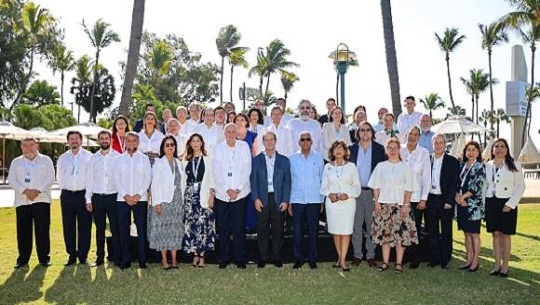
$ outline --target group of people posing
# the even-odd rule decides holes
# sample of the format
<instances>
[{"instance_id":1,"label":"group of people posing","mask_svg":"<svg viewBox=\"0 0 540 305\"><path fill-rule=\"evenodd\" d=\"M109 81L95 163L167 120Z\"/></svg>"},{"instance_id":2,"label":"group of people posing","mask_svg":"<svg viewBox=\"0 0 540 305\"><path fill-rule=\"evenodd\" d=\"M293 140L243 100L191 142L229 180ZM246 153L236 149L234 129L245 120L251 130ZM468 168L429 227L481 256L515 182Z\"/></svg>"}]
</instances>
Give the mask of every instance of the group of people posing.
<instances>
[{"instance_id":1,"label":"group of people posing","mask_svg":"<svg viewBox=\"0 0 540 305\"><path fill-rule=\"evenodd\" d=\"M298 119L285 113L286 100L278 99L266 118L262 101L256 101L255 106L245 114L234 112L234 104L228 103L223 107L201 109L198 103L177 107L175 119L170 110L163 111L163 122L159 121L152 105L148 105L143 118L130 130L128 119L122 116L116 118L110 131L102 131L97 136L100 149L93 154L81 147L82 134L74 130L67 134L69 149L58 159L56 171L50 158L39 153L37 140L29 138L21 142L22 155L11 162L8 179L15 192L19 257L14 268L27 266L32 250L32 229L35 225L36 245L39 263L49 267L50 190L55 178L60 187L64 242L68 256L65 266L86 264L90 247L92 219L96 227L96 267L105 263L105 225L108 218L114 252L107 257L121 269L131 268L131 214L135 221L138 249L137 260L140 268L147 268L147 245L160 252L163 269L177 268L177 250L191 254L193 267L204 268L206 254L219 242L219 268L226 268L232 261L241 269L246 268L246 231L257 232L258 268L264 268L268 263L283 267L282 249L285 219L292 219L293 234L294 270L307 263L312 270L317 268L319 219L324 215L328 232L332 234L337 257L334 267L350 272L347 255L351 241L353 248L352 265L357 266L363 261L382 272L388 270L391 248L396 250L395 273L403 273L404 253L408 247L411 268L419 267L419 240L426 235L430 245L429 266L448 269L452 254L452 219L457 215L458 227L465 232L466 263L459 268L473 272L479 269L480 237L480 221L485 218L488 232L492 233L495 264L491 274L506 277L508 273L512 235L516 233L517 205L525 189L521 167L510 155L507 140L497 138L491 149L491 161L483 163L480 146L476 141L467 142L460 161L446 152L447 141L444 135L431 132L431 117L415 111L415 99L411 96L405 99L405 110L394 125L394 116L383 107L378 111L379 121L376 125L369 124L364 106L356 107L352 124L346 124L343 110L330 98L327 102L328 113L314 120L311 101L303 100L298 105ZM382 248L382 265L375 261L376 244ZM304 235L308 235L308 242L304 245Z\"/></svg>"}]
</instances>

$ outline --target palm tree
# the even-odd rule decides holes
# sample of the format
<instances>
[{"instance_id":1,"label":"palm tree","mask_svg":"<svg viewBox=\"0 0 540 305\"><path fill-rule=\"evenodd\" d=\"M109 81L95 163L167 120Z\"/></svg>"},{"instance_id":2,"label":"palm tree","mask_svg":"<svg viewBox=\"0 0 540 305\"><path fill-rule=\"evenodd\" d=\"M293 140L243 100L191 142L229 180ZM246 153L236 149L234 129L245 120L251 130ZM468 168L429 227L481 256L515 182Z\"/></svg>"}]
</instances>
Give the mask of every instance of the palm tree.
<instances>
[{"instance_id":1,"label":"palm tree","mask_svg":"<svg viewBox=\"0 0 540 305\"><path fill-rule=\"evenodd\" d=\"M51 68L54 75L56 71L60 71L61 82L60 91L61 102L61 106L64 106L64 94L65 72L70 71L75 67L75 61L72 50L67 50L65 45L61 44L57 44L54 49L51 60L49 61L49 65Z\"/></svg>"},{"instance_id":2,"label":"palm tree","mask_svg":"<svg viewBox=\"0 0 540 305\"><path fill-rule=\"evenodd\" d=\"M482 36L482 48L487 51L488 55L489 75L489 79L490 83L489 87L490 91L490 110L492 114L494 111L494 101L492 83L492 53L493 47L499 45L504 42L508 42L508 37L505 28L504 24L498 22L494 22L488 25L479 24L479 28ZM493 131L493 121L490 121L490 127Z\"/></svg>"},{"instance_id":3,"label":"palm tree","mask_svg":"<svg viewBox=\"0 0 540 305\"><path fill-rule=\"evenodd\" d=\"M526 132L528 136L528 125L527 121L530 117L532 95L534 84L534 71L536 43L540 38L540 1L534 0L508 0L512 5L516 7L517 11L510 12L501 18L501 22L510 27L519 31L523 39L530 44L531 52L531 76L527 107L523 130L521 146L522 148L525 143ZM524 31L520 30L523 26L527 28L527 34L523 35Z\"/></svg>"},{"instance_id":4,"label":"palm tree","mask_svg":"<svg viewBox=\"0 0 540 305\"><path fill-rule=\"evenodd\" d=\"M74 87L71 88L70 92L73 94L75 90L74 89L75 86L82 89L91 84L91 76L92 72L91 60L89 56L83 55L78 59L76 63L75 70L76 76L72 79L72 83ZM78 103L78 111L77 122L80 122L80 110L82 104ZM71 103L71 110L73 114L73 103Z\"/></svg>"},{"instance_id":5,"label":"palm tree","mask_svg":"<svg viewBox=\"0 0 540 305\"><path fill-rule=\"evenodd\" d=\"M397 59L394 36L391 6L390 0L381 0L381 6L383 26L385 46L386 60L388 75L389 77L393 112L396 117L401 113L401 106L400 89Z\"/></svg>"},{"instance_id":6,"label":"palm tree","mask_svg":"<svg viewBox=\"0 0 540 305\"><path fill-rule=\"evenodd\" d=\"M249 64L245 58L245 54L249 51L249 48L245 47L237 47L232 49L228 57L229 58L230 70L230 101L233 102L233 79L234 67L237 66L245 68L249 68Z\"/></svg>"},{"instance_id":7,"label":"palm tree","mask_svg":"<svg viewBox=\"0 0 540 305\"><path fill-rule=\"evenodd\" d=\"M471 69L469 72L469 80L462 77L460 78L462 82L466 87L467 93L471 94L472 100L472 116L473 122L478 123L479 119L479 95L483 92L488 88L490 83L489 76L488 74L484 73L483 69ZM490 82L496 83L499 81L497 79L494 79Z\"/></svg>"},{"instance_id":8,"label":"palm tree","mask_svg":"<svg viewBox=\"0 0 540 305\"><path fill-rule=\"evenodd\" d=\"M459 35L458 28L446 28L444 33L442 37L435 33L436 38L440 48L445 54L445 58L447 67L447 75L448 79L449 91L451 103L453 108L457 107L454 102L452 91L451 79L450 68L450 54L463 42L466 37L465 35Z\"/></svg>"},{"instance_id":9,"label":"palm tree","mask_svg":"<svg viewBox=\"0 0 540 305\"><path fill-rule=\"evenodd\" d=\"M95 91L96 84L98 79L98 70L99 60L100 54L102 49L108 46L114 42L121 42L118 34L110 29L109 30L110 24L100 19L97 20L91 30L85 25L84 18L82 23L84 30L91 42L92 46L96 48L94 68L93 80L91 88L90 99L90 118L96 118L93 114L93 102Z\"/></svg>"},{"instance_id":10,"label":"palm tree","mask_svg":"<svg viewBox=\"0 0 540 305\"><path fill-rule=\"evenodd\" d=\"M295 83L300 80L297 76L297 75L291 72L286 71L282 71L281 74L281 82L285 93L284 94L284 99L287 100L288 96L288 91L289 93L292 89Z\"/></svg>"},{"instance_id":11,"label":"palm tree","mask_svg":"<svg viewBox=\"0 0 540 305\"><path fill-rule=\"evenodd\" d=\"M448 115L445 117L447 118L451 116L466 116L466 109L465 109L459 105L454 106L456 107L451 107L447 108L448 112Z\"/></svg>"},{"instance_id":12,"label":"palm tree","mask_svg":"<svg viewBox=\"0 0 540 305\"><path fill-rule=\"evenodd\" d=\"M221 58L220 81L220 103L223 102L223 85L224 71L225 57L229 56L231 52L231 49L238 45L239 41L240 43L241 35L237 29L234 25L228 25L221 28L217 38L216 39L216 44L219 54Z\"/></svg>"},{"instance_id":13,"label":"palm tree","mask_svg":"<svg viewBox=\"0 0 540 305\"><path fill-rule=\"evenodd\" d=\"M149 54L149 67L151 75L150 76L151 85L156 89L163 75L166 75L170 69L172 63L173 57L173 52L172 48L168 42L164 40L158 40L152 47L152 49Z\"/></svg>"},{"instance_id":14,"label":"palm tree","mask_svg":"<svg viewBox=\"0 0 540 305\"><path fill-rule=\"evenodd\" d=\"M266 57L265 75L267 79L266 87L264 96L266 96L268 92L269 84L271 75L275 73L283 71L288 68L293 67L298 67L298 64L288 60L288 56L292 53L289 49L285 47L284 43L279 39L274 39L266 48L265 58Z\"/></svg>"},{"instance_id":15,"label":"palm tree","mask_svg":"<svg viewBox=\"0 0 540 305\"><path fill-rule=\"evenodd\" d=\"M131 28L128 53L124 81L119 109L119 114L121 115L128 116L131 99L131 95L133 88L133 84L137 70L138 63L143 30L145 6L145 0L133 0L133 6Z\"/></svg>"},{"instance_id":16,"label":"palm tree","mask_svg":"<svg viewBox=\"0 0 540 305\"><path fill-rule=\"evenodd\" d=\"M55 20L48 10L40 7L33 2L27 2L23 8L21 16L23 28L22 29L23 33L28 37L29 57L30 62L28 72L22 81L21 86L12 104L9 109L10 113L19 102L25 92L31 77L33 74L34 57L37 50L40 37L45 36L47 31L49 31Z\"/></svg>"},{"instance_id":17,"label":"palm tree","mask_svg":"<svg viewBox=\"0 0 540 305\"><path fill-rule=\"evenodd\" d=\"M255 66L251 67L251 68L248 72L248 77L251 77L253 75L257 75L259 78L259 98L263 99L263 93L262 89L265 75L266 75L267 58L262 47L259 47L257 53L257 59L256 57L257 62Z\"/></svg>"},{"instance_id":18,"label":"palm tree","mask_svg":"<svg viewBox=\"0 0 540 305\"><path fill-rule=\"evenodd\" d=\"M531 88L527 88L526 90L526 94L529 98L527 102L527 109L529 109L530 108L532 103L540 99L540 86L539 88L540 83L537 83L536 85ZM530 127L531 121L530 119L527 125L526 124L526 128L523 132L523 133L528 135L530 131Z\"/></svg>"},{"instance_id":19,"label":"palm tree","mask_svg":"<svg viewBox=\"0 0 540 305\"><path fill-rule=\"evenodd\" d=\"M420 102L429 113L430 118L433 119L433 111L435 111L440 108L444 108L445 107L445 103L444 102L437 93L430 93L430 94L424 97L424 99L420 99Z\"/></svg>"}]
</instances>

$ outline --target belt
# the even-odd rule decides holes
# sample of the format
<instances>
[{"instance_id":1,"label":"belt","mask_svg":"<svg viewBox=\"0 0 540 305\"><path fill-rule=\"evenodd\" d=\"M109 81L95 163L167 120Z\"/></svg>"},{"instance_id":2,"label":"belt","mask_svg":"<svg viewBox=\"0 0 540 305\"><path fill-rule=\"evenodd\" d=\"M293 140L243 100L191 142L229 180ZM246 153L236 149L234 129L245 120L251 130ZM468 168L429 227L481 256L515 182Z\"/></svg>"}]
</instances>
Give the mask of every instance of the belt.
<instances>
[{"instance_id":1,"label":"belt","mask_svg":"<svg viewBox=\"0 0 540 305\"><path fill-rule=\"evenodd\" d=\"M85 189L79 190L72 190L62 189L62 192L65 192L71 194L79 194L77 193L85 192Z\"/></svg>"},{"instance_id":2,"label":"belt","mask_svg":"<svg viewBox=\"0 0 540 305\"><path fill-rule=\"evenodd\" d=\"M102 196L108 196L117 195L117 193L93 193L93 195Z\"/></svg>"},{"instance_id":3,"label":"belt","mask_svg":"<svg viewBox=\"0 0 540 305\"><path fill-rule=\"evenodd\" d=\"M360 189L365 190L371 190L371 188L369 187L363 187Z\"/></svg>"},{"instance_id":4,"label":"belt","mask_svg":"<svg viewBox=\"0 0 540 305\"><path fill-rule=\"evenodd\" d=\"M440 197L444 196L441 194L437 194L429 193L430 196Z\"/></svg>"}]
</instances>

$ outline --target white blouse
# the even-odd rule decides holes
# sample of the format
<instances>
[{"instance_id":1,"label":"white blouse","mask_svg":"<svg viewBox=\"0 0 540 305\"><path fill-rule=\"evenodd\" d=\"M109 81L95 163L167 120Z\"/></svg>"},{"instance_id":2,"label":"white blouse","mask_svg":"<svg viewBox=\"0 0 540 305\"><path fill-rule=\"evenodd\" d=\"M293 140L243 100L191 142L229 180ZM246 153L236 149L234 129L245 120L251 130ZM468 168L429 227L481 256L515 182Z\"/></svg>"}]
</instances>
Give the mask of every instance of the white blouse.
<instances>
[{"instance_id":1,"label":"white blouse","mask_svg":"<svg viewBox=\"0 0 540 305\"><path fill-rule=\"evenodd\" d=\"M486 197L490 199L494 195L498 198L509 198L505 205L513 209L516 208L525 190L525 183L522 168L519 162L515 161L517 171L512 173L504 163L498 171L494 168L493 159L486 164L486 178L487 186Z\"/></svg>"},{"instance_id":2,"label":"white blouse","mask_svg":"<svg viewBox=\"0 0 540 305\"><path fill-rule=\"evenodd\" d=\"M396 204L403 205L404 197L405 192L414 192L417 188L417 186L412 169L405 163L401 161L396 163L392 163L389 161L385 161L379 163L374 170L369 180L368 187L380 190L379 203Z\"/></svg>"},{"instance_id":3,"label":"white blouse","mask_svg":"<svg viewBox=\"0 0 540 305\"><path fill-rule=\"evenodd\" d=\"M138 133L139 137L139 146L137 150L143 153L149 152L158 153L158 155L160 151L160 147L162 140L164 137L163 133L157 129L156 128L150 138L147 136L143 129Z\"/></svg>"},{"instance_id":4,"label":"white blouse","mask_svg":"<svg viewBox=\"0 0 540 305\"><path fill-rule=\"evenodd\" d=\"M360 184L358 171L355 164L348 162L342 166L336 166L331 163L326 164L324 168L320 194L327 196L331 193L343 193L347 194L349 198L348 201L353 201L361 194L361 184Z\"/></svg>"},{"instance_id":5,"label":"white blouse","mask_svg":"<svg viewBox=\"0 0 540 305\"><path fill-rule=\"evenodd\" d=\"M323 141L324 151L324 156L327 161L328 159L328 152L331 146L335 141L340 140L344 141L348 147L351 143L351 141L348 127L344 124L341 124L339 130L337 130L332 122L324 123L322 130Z\"/></svg>"}]
</instances>

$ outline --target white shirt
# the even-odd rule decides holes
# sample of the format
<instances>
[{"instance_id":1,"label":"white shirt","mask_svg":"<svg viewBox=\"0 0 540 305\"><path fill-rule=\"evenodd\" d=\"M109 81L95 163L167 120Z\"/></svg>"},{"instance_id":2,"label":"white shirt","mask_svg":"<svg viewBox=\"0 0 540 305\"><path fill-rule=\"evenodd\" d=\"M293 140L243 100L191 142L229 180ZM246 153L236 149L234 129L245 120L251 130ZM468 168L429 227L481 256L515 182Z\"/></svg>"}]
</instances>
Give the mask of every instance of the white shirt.
<instances>
[{"instance_id":1,"label":"white shirt","mask_svg":"<svg viewBox=\"0 0 540 305\"><path fill-rule=\"evenodd\" d=\"M61 189L72 191L78 191L86 189L86 180L87 166L92 154L88 151L80 147L77 154L73 156L72 150L69 150L60 156L57 163L57 182Z\"/></svg>"},{"instance_id":2,"label":"white shirt","mask_svg":"<svg viewBox=\"0 0 540 305\"><path fill-rule=\"evenodd\" d=\"M376 132L375 137L375 141L384 146L386 145L386 141L391 137L391 133L384 130L382 131ZM398 138L401 144L405 143L405 139L404 136L406 136L397 130L393 130L394 134L394 137Z\"/></svg>"},{"instance_id":3,"label":"white shirt","mask_svg":"<svg viewBox=\"0 0 540 305\"><path fill-rule=\"evenodd\" d=\"M338 140L341 140L345 142L348 147L351 143L351 141L348 127L344 124L340 124L340 126L337 131L332 121L328 123L324 123L322 130L323 142L324 152L323 157L327 160L329 160L328 156L328 152L333 143Z\"/></svg>"},{"instance_id":4,"label":"white shirt","mask_svg":"<svg viewBox=\"0 0 540 305\"><path fill-rule=\"evenodd\" d=\"M431 194L440 195L442 194L442 192L440 184L440 176L442 167L442 163L444 158L444 154L443 154L438 158L436 158L434 154L432 157L431 174L431 180L430 191L429 191Z\"/></svg>"},{"instance_id":5,"label":"white shirt","mask_svg":"<svg viewBox=\"0 0 540 305\"><path fill-rule=\"evenodd\" d=\"M428 195L431 187L431 165L430 161L429 152L424 148L417 144L414 150L411 153L407 148L405 143L400 150L401 157L404 162L410 166L413 172L416 182L418 188L413 193L411 198L411 202L418 202L421 200L427 200Z\"/></svg>"},{"instance_id":6,"label":"white shirt","mask_svg":"<svg viewBox=\"0 0 540 305\"><path fill-rule=\"evenodd\" d=\"M396 163L392 163L389 161L379 162L375 168L369 180L368 187L380 190L379 203L388 204L396 204L403 205L405 192L414 192L416 188L416 182L414 178L412 169L405 163L401 161Z\"/></svg>"},{"instance_id":7,"label":"white shirt","mask_svg":"<svg viewBox=\"0 0 540 305\"><path fill-rule=\"evenodd\" d=\"M296 118L292 115L285 113L284 113L281 119L280 124L286 127L291 120L295 119Z\"/></svg>"},{"instance_id":8,"label":"white shirt","mask_svg":"<svg viewBox=\"0 0 540 305\"><path fill-rule=\"evenodd\" d=\"M208 152L212 152L214 147L219 143L225 140L224 135L224 130L219 127L215 125L211 125L209 128L205 123L201 123L194 128L192 134L196 133L200 134L203 138L205 143L205 147Z\"/></svg>"},{"instance_id":9,"label":"white shirt","mask_svg":"<svg viewBox=\"0 0 540 305\"><path fill-rule=\"evenodd\" d=\"M414 111L413 112L413 113L409 115L408 113L404 112L399 115L397 121L397 125L398 129L401 134L406 135L410 127L415 126L419 126L420 122L420 118L422 115L422 113Z\"/></svg>"},{"instance_id":10,"label":"white shirt","mask_svg":"<svg viewBox=\"0 0 540 305\"><path fill-rule=\"evenodd\" d=\"M229 202L229 197L226 192L229 189L240 190L237 200L241 199L247 196L251 192L250 183L251 166L252 156L248 144L240 140L236 140L234 147L228 147L226 140L220 143L214 148L212 162L215 187L215 197L222 201Z\"/></svg>"},{"instance_id":11,"label":"white shirt","mask_svg":"<svg viewBox=\"0 0 540 305\"><path fill-rule=\"evenodd\" d=\"M51 187L54 181L54 176L55 170L52 160L47 156L38 153L36 157L32 160L27 159L24 155L17 157L12 161L9 170L8 179L9 185L15 190L14 205L16 207L24 205L29 205L36 202L40 202L51 203ZM25 189L36 189L41 192L33 201L29 200L23 193Z\"/></svg>"},{"instance_id":12,"label":"white shirt","mask_svg":"<svg viewBox=\"0 0 540 305\"><path fill-rule=\"evenodd\" d=\"M119 153L111 149L110 148L107 154L103 155L101 150L92 155L87 166L86 187L86 195L85 193L86 203L91 203L92 194L113 194L117 192L115 180L114 178L117 158L121 156Z\"/></svg>"},{"instance_id":13,"label":"white shirt","mask_svg":"<svg viewBox=\"0 0 540 305\"><path fill-rule=\"evenodd\" d=\"M171 135L173 134L167 134L174 136L177 142L177 152L179 157L183 155L185 151L186 143L188 136L183 134L180 132L177 136Z\"/></svg>"},{"instance_id":14,"label":"white shirt","mask_svg":"<svg viewBox=\"0 0 540 305\"><path fill-rule=\"evenodd\" d=\"M270 193L274 192L274 180L273 182L275 164L276 156L276 152L270 157L264 152L265 159L266 163L267 174L268 186L268 192Z\"/></svg>"},{"instance_id":15,"label":"white shirt","mask_svg":"<svg viewBox=\"0 0 540 305\"><path fill-rule=\"evenodd\" d=\"M192 134L195 127L200 124L199 120L187 119L184 126L182 126L185 131L184 134L188 135L188 136Z\"/></svg>"},{"instance_id":16,"label":"white shirt","mask_svg":"<svg viewBox=\"0 0 540 305\"><path fill-rule=\"evenodd\" d=\"M140 201L148 201L147 192L150 186L152 175L150 162L148 157L137 150L131 157L127 152L118 157L117 162L117 166L115 166L115 182L118 193L117 197L117 201L125 201L123 197L126 195L134 196L138 194L141 196Z\"/></svg>"},{"instance_id":17,"label":"white shirt","mask_svg":"<svg viewBox=\"0 0 540 305\"><path fill-rule=\"evenodd\" d=\"M520 162L514 161L517 171L515 172L510 171L506 164L503 164L497 171L492 160L486 164L486 174L487 190L485 194L488 199L494 196L498 198L509 198L505 205L512 209L516 208L525 190L525 183Z\"/></svg>"},{"instance_id":18,"label":"white shirt","mask_svg":"<svg viewBox=\"0 0 540 305\"><path fill-rule=\"evenodd\" d=\"M304 121L299 118L295 118L297 119L293 119L288 123L287 128L291 130L293 134L293 142L295 146L295 150L301 149L298 143L301 132L308 131L311 135L312 141L312 150L317 152L323 156L327 154L324 150L324 147L322 141L322 137L321 126L318 121L311 119Z\"/></svg>"},{"instance_id":19,"label":"white shirt","mask_svg":"<svg viewBox=\"0 0 540 305\"><path fill-rule=\"evenodd\" d=\"M149 152L158 153L159 155L160 150L160 146L162 141L164 137L163 133L157 129L156 128L150 138L146 135L146 134L143 129L138 133L139 137L139 145L137 150L143 153Z\"/></svg>"},{"instance_id":20,"label":"white shirt","mask_svg":"<svg viewBox=\"0 0 540 305\"><path fill-rule=\"evenodd\" d=\"M328 196L331 193L342 193L347 194L349 198L346 201L354 202L361 192L361 187L358 172L356 166L351 161L341 166L337 166L331 163L325 164L321 186L321 195ZM331 200L327 196L327 203Z\"/></svg>"},{"instance_id":21,"label":"white shirt","mask_svg":"<svg viewBox=\"0 0 540 305\"><path fill-rule=\"evenodd\" d=\"M273 124L267 127L263 133L270 131L276 134L277 139L276 146L276 150L281 154L287 157L293 156L294 152L294 143L292 131L281 124L277 126Z\"/></svg>"}]
</instances>

